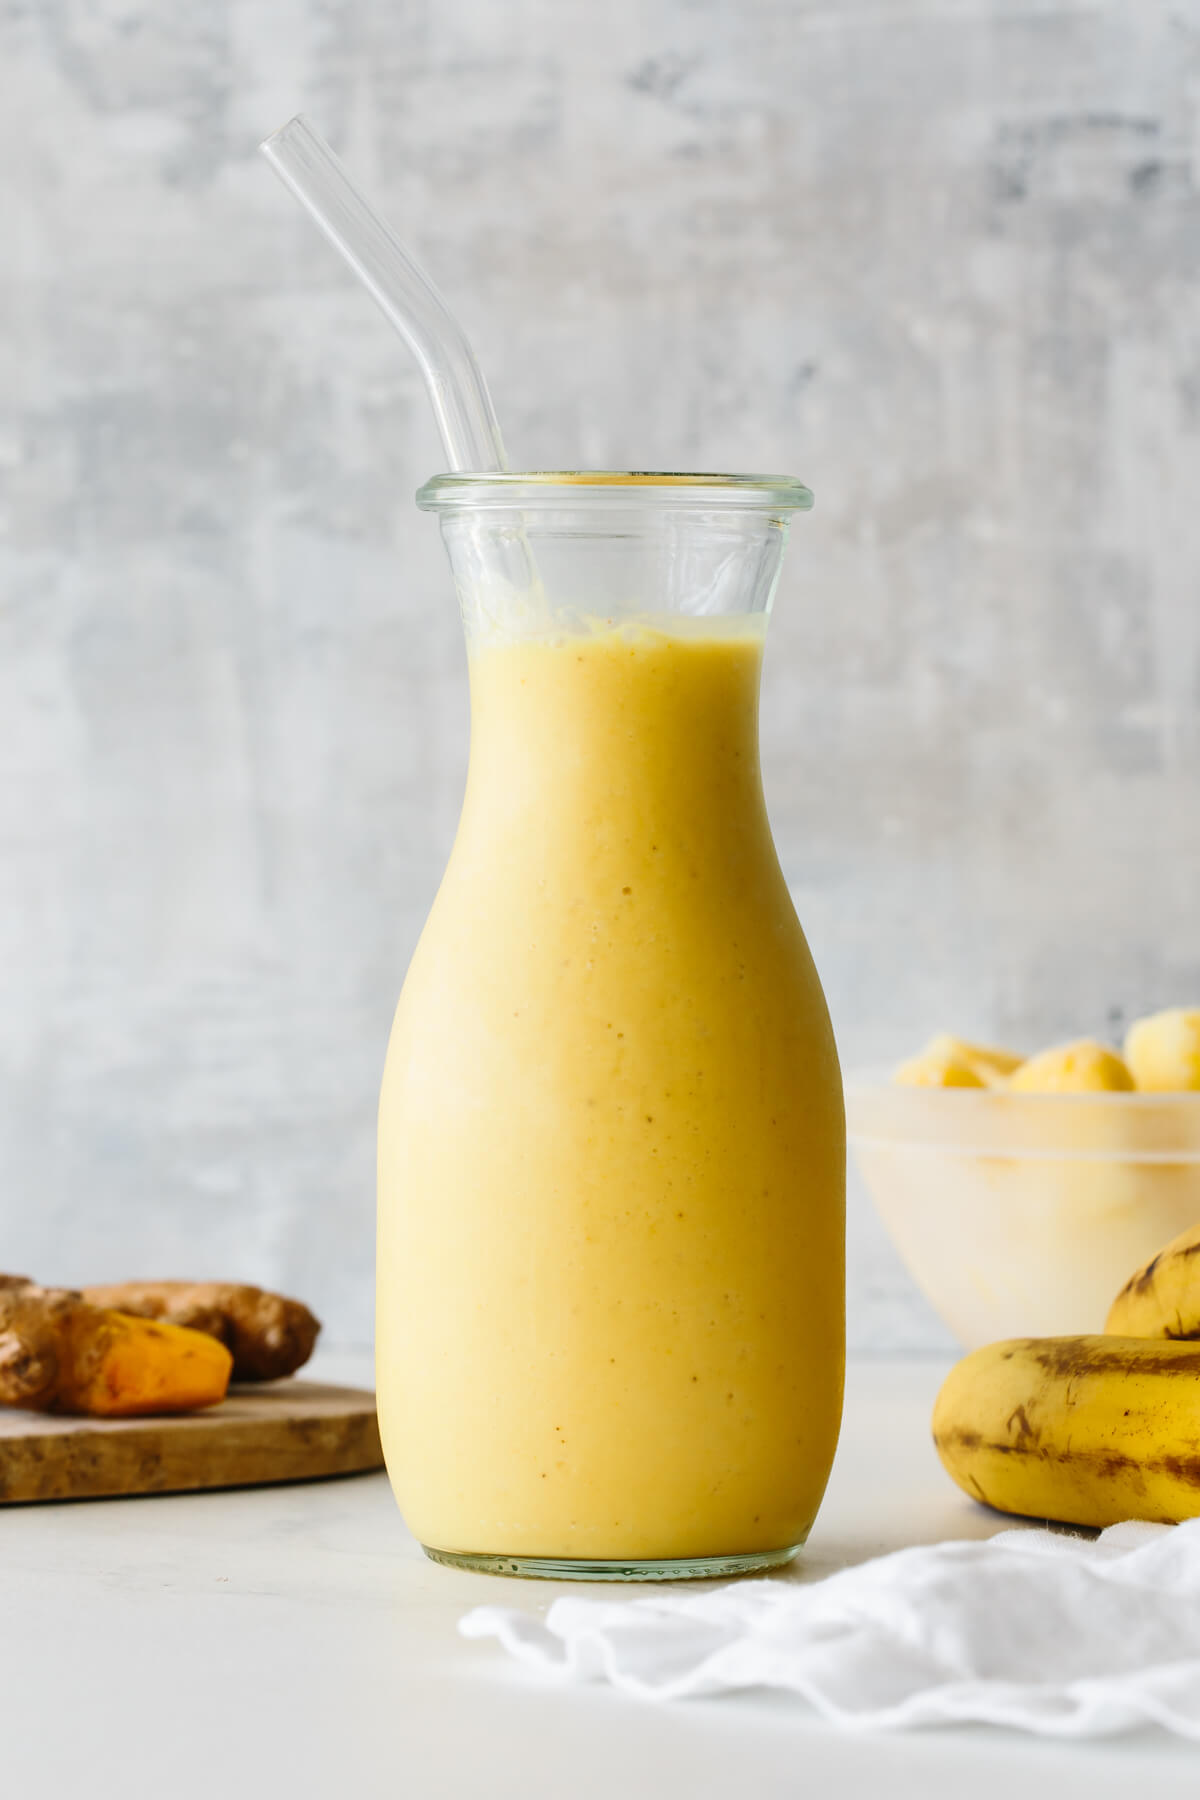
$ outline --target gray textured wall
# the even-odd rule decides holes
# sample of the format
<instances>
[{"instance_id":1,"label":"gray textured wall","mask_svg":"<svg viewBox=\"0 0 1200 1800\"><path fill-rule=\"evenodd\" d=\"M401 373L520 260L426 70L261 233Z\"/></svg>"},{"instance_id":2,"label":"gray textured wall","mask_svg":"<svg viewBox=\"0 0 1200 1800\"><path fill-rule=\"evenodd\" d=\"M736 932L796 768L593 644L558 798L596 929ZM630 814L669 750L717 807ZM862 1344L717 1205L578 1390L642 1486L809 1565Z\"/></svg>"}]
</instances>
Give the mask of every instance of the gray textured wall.
<instances>
[{"instance_id":1,"label":"gray textured wall","mask_svg":"<svg viewBox=\"0 0 1200 1800\"><path fill-rule=\"evenodd\" d=\"M394 0L207 0L202 8L43 0L4 14L0 374L4 536L0 543L0 1263L63 1279L205 1267L279 1282L313 1297L344 1341L369 1333L374 1099L392 1004L453 833L467 741L462 647L435 529L410 496L441 459L418 382L399 345L256 154L255 140L299 108L309 112L429 263L478 342L515 460L534 466L785 468L813 482L819 510L797 527L773 637L763 719L768 788L782 856L823 972L847 1061L892 1057L941 1024L1033 1043L1200 992L1200 607L1200 6L994 0ZM858 1344L940 1342L863 1207L854 1209L850 1329Z\"/></svg>"}]
</instances>

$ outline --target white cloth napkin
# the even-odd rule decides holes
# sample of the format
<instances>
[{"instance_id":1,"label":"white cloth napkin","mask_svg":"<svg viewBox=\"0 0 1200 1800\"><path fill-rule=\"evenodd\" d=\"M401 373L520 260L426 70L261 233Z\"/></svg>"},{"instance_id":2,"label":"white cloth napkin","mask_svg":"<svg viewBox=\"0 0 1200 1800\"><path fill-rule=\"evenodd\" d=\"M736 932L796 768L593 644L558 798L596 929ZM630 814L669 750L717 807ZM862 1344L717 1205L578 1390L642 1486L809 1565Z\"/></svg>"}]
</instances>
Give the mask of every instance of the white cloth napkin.
<instances>
[{"instance_id":1,"label":"white cloth napkin","mask_svg":"<svg viewBox=\"0 0 1200 1800\"><path fill-rule=\"evenodd\" d=\"M568 1681L605 1679L631 1695L665 1700L758 1687L788 1690L838 1725L880 1729L978 1721L1062 1738L1107 1735L1151 1723L1200 1740L1200 1523L1199 1519L1174 1527L1130 1523L1113 1526L1094 1540L1029 1528L1008 1530L990 1539L903 1550L811 1583L776 1576L705 1589L668 1586L636 1599L557 1598L543 1619L510 1607L480 1606L459 1621L465 1638L496 1638L516 1659Z\"/></svg>"}]
</instances>

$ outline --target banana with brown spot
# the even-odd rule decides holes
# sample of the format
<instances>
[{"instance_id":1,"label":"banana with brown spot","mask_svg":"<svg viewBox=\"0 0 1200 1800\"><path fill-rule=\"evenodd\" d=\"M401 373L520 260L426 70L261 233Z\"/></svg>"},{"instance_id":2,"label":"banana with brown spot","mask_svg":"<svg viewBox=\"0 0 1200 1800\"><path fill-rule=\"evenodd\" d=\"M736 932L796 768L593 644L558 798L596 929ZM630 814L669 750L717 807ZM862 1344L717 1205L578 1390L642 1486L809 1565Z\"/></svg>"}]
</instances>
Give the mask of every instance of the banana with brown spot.
<instances>
[{"instance_id":1,"label":"banana with brown spot","mask_svg":"<svg viewBox=\"0 0 1200 1800\"><path fill-rule=\"evenodd\" d=\"M1182 1340L1200 1340L1200 1224L1180 1234L1131 1277L1114 1302L1105 1325L1108 1332L1133 1337Z\"/></svg>"},{"instance_id":2,"label":"banana with brown spot","mask_svg":"<svg viewBox=\"0 0 1200 1800\"><path fill-rule=\"evenodd\" d=\"M974 1499L1007 1513L1100 1528L1129 1518L1169 1523L1200 1515L1200 1346L1118 1335L1000 1341L970 1354L951 1371L935 1403L932 1432L938 1453L951 1478Z\"/></svg>"}]
</instances>

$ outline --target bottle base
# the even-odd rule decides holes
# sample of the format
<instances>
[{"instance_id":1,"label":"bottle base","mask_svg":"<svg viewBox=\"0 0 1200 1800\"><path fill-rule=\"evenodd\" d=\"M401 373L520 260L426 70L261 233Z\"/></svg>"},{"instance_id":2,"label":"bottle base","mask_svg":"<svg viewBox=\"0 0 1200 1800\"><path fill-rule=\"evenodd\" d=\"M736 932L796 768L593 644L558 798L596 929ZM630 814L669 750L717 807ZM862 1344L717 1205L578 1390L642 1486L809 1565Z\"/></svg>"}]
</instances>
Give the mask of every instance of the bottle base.
<instances>
[{"instance_id":1,"label":"bottle base","mask_svg":"<svg viewBox=\"0 0 1200 1800\"><path fill-rule=\"evenodd\" d=\"M776 1568L791 1562L803 1545L797 1544L786 1548L720 1556L638 1560L553 1558L449 1551L422 1545L425 1555L437 1564L481 1573L539 1579L614 1582L647 1582L727 1578Z\"/></svg>"}]
</instances>

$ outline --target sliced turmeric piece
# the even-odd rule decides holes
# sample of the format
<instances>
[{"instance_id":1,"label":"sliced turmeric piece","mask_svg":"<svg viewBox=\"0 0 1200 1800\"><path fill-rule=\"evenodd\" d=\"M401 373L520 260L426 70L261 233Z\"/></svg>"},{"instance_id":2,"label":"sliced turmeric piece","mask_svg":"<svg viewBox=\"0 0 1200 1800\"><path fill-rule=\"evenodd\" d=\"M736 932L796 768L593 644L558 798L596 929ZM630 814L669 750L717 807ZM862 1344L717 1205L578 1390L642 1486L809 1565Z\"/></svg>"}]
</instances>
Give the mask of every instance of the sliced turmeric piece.
<instances>
[{"instance_id":1,"label":"sliced turmeric piece","mask_svg":"<svg viewBox=\"0 0 1200 1800\"><path fill-rule=\"evenodd\" d=\"M83 1294L94 1304L208 1333L228 1346L234 1357L233 1378L238 1381L271 1381L291 1374L310 1358L321 1327L319 1321L303 1303L250 1285L214 1282L191 1283L178 1281L133 1282L87 1287Z\"/></svg>"},{"instance_id":2,"label":"sliced turmeric piece","mask_svg":"<svg viewBox=\"0 0 1200 1800\"><path fill-rule=\"evenodd\" d=\"M184 1412L216 1404L225 1397L234 1360L226 1347L206 1334L97 1307L75 1291L43 1288L17 1278L0 1278L0 1404L47 1412L115 1418L147 1414Z\"/></svg>"}]
</instances>

